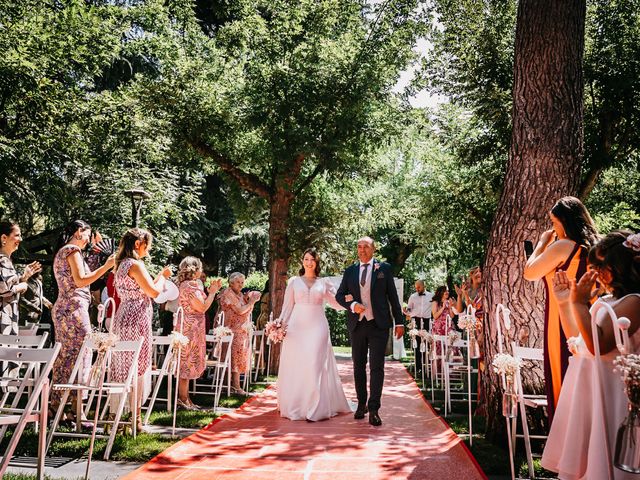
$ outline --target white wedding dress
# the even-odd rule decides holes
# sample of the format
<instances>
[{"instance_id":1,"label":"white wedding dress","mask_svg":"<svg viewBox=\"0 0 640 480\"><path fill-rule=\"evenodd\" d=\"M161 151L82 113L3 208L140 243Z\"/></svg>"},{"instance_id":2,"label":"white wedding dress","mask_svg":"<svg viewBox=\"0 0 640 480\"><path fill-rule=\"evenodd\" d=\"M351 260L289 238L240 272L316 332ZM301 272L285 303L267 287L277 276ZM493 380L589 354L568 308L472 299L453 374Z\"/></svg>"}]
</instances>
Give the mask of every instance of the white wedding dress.
<instances>
[{"instance_id":1,"label":"white wedding dress","mask_svg":"<svg viewBox=\"0 0 640 480\"><path fill-rule=\"evenodd\" d=\"M326 279L318 278L310 289L301 277L293 277L288 282L280 318L287 327L286 335L282 345L277 385L279 411L281 416L294 420L305 420L316 421L326 419L341 413L352 411L344 393L338 372L337 365L330 341L328 322L324 312L325 302L337 309L341 309L334 296L335 292L330 282Z\"/></svg>"}]
</instances>

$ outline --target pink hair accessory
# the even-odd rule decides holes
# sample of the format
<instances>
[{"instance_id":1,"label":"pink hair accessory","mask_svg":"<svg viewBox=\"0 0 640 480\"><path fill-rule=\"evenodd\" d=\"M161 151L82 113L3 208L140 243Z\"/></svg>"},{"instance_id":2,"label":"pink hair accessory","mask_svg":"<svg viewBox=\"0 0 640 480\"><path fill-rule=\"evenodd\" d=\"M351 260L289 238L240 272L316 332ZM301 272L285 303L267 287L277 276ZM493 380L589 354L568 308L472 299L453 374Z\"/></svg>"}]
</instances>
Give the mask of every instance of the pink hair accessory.
<instances>
[{"instance_id":1,"label":"pink hair accessory","mask_svg":"<svg viewBox=\"0 0 640 480\"><path fill-rule=\"evenodd\" d=\"M640 252L640 233L636 233L638 234L633 234L629 235L625 241L623 243L624 246L633 250L637 252Z\"/></svg>"}]
</instances>

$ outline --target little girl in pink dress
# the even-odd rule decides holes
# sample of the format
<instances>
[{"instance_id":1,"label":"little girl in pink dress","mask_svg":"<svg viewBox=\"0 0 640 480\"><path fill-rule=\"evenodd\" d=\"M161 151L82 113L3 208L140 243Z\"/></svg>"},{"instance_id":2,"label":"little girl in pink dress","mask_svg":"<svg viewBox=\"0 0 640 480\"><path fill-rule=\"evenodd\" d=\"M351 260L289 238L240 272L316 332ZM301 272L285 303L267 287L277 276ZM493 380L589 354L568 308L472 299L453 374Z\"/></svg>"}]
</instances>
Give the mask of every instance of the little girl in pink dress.
<instances>
[{"instance_id":1,"label":"little girl in pink dress","mask_svg":"<svg viewBox=\"0 0 640 480\"><path fill-rule=\"evenodd\" d=\"M558 478L565 480L604 480L611 478L607 453L607 447L613 459L617 429L626 417L628 410L628 401L620 375L614 368L613 361L620 354L615 344L612 322L604 308L592 308L594 319L599 328L600 365L594 356L591 329L592 316L589 310L588 302L596 279L614 294L598 300L609 303L618 317L627 317L632 322L629 331L629 353L640 353L640 235L632 235L628 232L617 231L608 235L590 250L589 261L595 269L586 273L578 283L568 281L564 272L559 272L554 280L554 290L558 299L563 326L573 324L580 333L569 341L573 355L570 359L551 430L545 448L541 463L544 468L558 473ZM613 479L618 480L637 480L638 476L613 467ZM600 366L602 390L599 385L597 371Z\"/></svg>"}]
</instances>

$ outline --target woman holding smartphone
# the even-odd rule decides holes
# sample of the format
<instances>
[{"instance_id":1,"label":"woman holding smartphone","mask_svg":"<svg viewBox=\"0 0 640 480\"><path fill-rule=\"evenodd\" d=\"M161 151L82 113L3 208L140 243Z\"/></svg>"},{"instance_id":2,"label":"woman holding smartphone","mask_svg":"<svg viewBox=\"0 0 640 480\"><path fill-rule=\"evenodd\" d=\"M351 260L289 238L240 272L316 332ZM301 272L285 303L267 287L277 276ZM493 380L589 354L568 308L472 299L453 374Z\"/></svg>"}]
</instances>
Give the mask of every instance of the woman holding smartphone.
<instances>
[{"instance_id":1,"label":"woman holding smartphone","mask_svg":"<svg viewBox=\"0 0 640 480\"><path fill-rule=\"evenodd\" d=\"M548 404L549 423L551 424L559 396L562 383L568 364L569 353L565 339L578 334L571 325L561 324L558 305L552 289L554 274L560 270L566 271L569 278L580 279L587 269L587 256L589 248L597 242L598 236L594 223L588 211L579 199L569 196L559 199L549 213L552 228L542 233L536 247L526 263L524 270L524 278L531 281L543 279L545 287L544 357L545 385Z\"/></svg>"}]
</instances>

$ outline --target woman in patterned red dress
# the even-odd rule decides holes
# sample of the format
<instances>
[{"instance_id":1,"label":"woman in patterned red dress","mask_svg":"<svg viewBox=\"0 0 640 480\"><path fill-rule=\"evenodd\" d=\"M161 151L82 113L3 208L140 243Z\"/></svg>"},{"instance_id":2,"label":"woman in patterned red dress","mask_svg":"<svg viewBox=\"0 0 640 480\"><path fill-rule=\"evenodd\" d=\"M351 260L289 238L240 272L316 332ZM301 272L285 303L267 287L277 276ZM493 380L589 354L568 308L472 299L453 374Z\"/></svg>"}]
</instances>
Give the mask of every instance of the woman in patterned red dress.
<instances>
[{"instance_id":1,"label":"woman in patterned red dress","mask_svg":"<svg viewBox=\"0 0 640 480\"><path fill-rule=\"evenodd\" d=\"M242 291L246 277L241 273L235 272L229 276L229 287L222 292L219 300L220 306L225 316L225 325L231 329L234 335L233 340L231 358L232 382L232 392L242 395L248 394L240 387L240 373L246 373L249 367L248 363L249 357L249 333L247 329L247 322L250 322L250 316L254 306L261 296L260 292L252 291L243 295Z\"/></svg>"},{"instance_id":2,"label":"woman in patterned red dress","mask_svg":"<svg viewBox=\"0 0 640 480\"><path fill-rule=\"evenodd\" d=\"M116 271L114 284L121 301L113 321L112 331L123 341L135 341L142 338L143 342L137 365L138 381L137 405L131 404L131 408L137 411L137 426L140 431L142 427L140 412L141 405L150 392L151 382L151 343L153 310L151 299L156 297L163 291L164 281L171 276L171 268L165 267L153 280L142 260L151 250L152 236L148 231L140 228L132 228L126 232L120 242L116 258ZM123 383L131 366L132 353L114 353L111 374L114 381Z\"/></svg>"},{"instance_id":3,"label":"woman in patterned red dress","mask_svg":"<svg viewBox=\"0 0 640 480\"><path fill-rule=\"evenodd\" d=\"M89 285L101 277L114 266L114 256L109 257L105 264L93 271L89 269L82 255L82 251L88 244L91 233L91 226L82 220L76 220L66 227L59 242L59 248L54 258L53 269L58 288L58 297L52 309L52 318L56 342L61 342L61 349L53 367L53 383L67 383L77 361L81 362L80 381L86 382L90 373L91 357L78 358L85 337L91 330L89 314L90 298ZM51 403L54 410L59 406L61 391L51 390ZM75 405L75 393L70 396L71 404ZM69 418L74 416L69 412Z\"/></svg>"},{"instance_id":4,"label":"woman in patterned red dress","mask_svg":"<svg viewBox=\"0 0 640 480\"><path fill-rule=\"evenodd\" d=\"M179 265L178 280L180 293L179 302L184 312L183 334L189 339L189 343L182 348L179 377L178 400L178 406L187 409L199 409L189 398L188 386L189 380L200 378L206 366L206 338L205 313L211 306L217 293L221 286L221 280L213 281L206 295L200 279L202 275L202 263L198 258L190 256L183 259Z\"/></svg>"}]
</instances>

